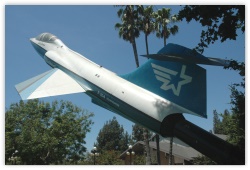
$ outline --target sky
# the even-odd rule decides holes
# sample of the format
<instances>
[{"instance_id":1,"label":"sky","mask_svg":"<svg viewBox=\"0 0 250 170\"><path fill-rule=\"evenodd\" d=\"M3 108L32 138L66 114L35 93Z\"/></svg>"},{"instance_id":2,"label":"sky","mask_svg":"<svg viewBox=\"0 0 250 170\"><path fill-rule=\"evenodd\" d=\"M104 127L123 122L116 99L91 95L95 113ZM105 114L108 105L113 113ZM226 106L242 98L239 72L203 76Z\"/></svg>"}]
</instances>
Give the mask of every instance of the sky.
<instances>
[{"instance_id":1,"label":"sky","mask_svg":"<svg viewBox=\"0 0 250 170\"><path fill-rule=\"evenodd\" d=\"M51 69L38 54L32 46L29 39L38 35L44 32L49 32L55 35L63 41L68 47L100 65L118 74L125 74L131 72L136 69L133 53L132 45L118 37L118 31L114 29L114 24L121 21L117 16L117 8L111 5L77 5L51 6L3 5L4 10L5 38L4 42L5 46L5 59L4 72L5 82L4 89L5 95L2 102L4 108L9 108L10 104L19 102L21 99L14 86L17 84ZM208 66L200 65L207 70L207 119L185 114L186 119L206 130L212 130L213 122L213 109L221 113L226 109L230 109L230 93L229 84L241 82L241 78L236 71L227 70L217 66ZM94 113L92 120L95 122L85 140L88 151L92 149L97 136L104 123L115 116L120 124L131 134L133 123L118 115L93 104L90 98L85 93L74 94L44 98L40 99L46 102L51 102L55 100L68 100L80 107ZM226 59L234 59L240 61L245 61L245 35L238 31L238 36L236 41L227 41L223 43L217 42L205 49L204 56ZM175 35L167 39L167 43L175 43L189 48L193 48L199 43L201 30L203 29L198 23L194 22L187 23L184 21L177 24L179 28L179 32ZM158 39L154 34L149 36L149 53L157 53L163 46L163 39ZM136 39L138 54L142 55L146 53L144 38L144 34L142 32L140 38ZM160 6L155 6L154 10L160 9L164 7L172 9L172 14L177 14L182 7L175 5L164 5ZM143 57L139 57L140 66L147 60Z\"/></svg>"}]
</instances>

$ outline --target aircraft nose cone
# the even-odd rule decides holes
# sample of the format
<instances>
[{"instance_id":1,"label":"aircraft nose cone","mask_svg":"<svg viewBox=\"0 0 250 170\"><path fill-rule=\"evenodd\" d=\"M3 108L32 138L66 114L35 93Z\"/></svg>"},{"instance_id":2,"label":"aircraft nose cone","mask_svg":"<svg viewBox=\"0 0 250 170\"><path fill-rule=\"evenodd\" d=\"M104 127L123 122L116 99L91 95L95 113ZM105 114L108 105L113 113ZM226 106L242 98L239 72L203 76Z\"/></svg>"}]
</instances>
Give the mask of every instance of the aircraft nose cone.
<instances>
[{"instance_id":1,"label":"aircraft nose cone","mask_svg":"<svg viewBox=\"0 0 250 170\"><path fill-rule=\"evenodd\" d=\"M46 52L46 50L42 47L39 45L37 41L35 41L35 38L30 38L30 41L32 45L41 57L44 58L44 56Z\"/></svg>"}]
</instances>

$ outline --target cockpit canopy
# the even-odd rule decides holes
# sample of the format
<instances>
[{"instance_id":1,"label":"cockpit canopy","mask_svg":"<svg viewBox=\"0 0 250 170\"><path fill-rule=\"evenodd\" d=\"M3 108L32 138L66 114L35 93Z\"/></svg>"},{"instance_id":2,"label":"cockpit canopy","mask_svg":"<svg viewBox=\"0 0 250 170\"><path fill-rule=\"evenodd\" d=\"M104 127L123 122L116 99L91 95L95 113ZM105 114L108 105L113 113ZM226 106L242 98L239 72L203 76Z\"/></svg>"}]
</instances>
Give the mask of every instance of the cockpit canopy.
<instances>
[{"instance_id":1,"label":"cockpit canopy","mask_svg":"<svg viewBox=\"0 0 250 170\"><path fill-rule=\"evenodd\" d=\"M57 39L58 39L56 36L50 33L43 33L39 35L36 37L37 40L45 42L53 42Z\"/></svg>"},{"instance_id":2,"label":"cockpit canopy","mask_svg":"<svg viewBox=\"0 0 250 170\"><path fill-rule=\"evenodd\" d=\"M43 33L39 35L35 38L36 40L48 43L53 43L62 47L63 46L64 46L63 42L54 35L50 33Z\"/></svg>"}]
</instances>

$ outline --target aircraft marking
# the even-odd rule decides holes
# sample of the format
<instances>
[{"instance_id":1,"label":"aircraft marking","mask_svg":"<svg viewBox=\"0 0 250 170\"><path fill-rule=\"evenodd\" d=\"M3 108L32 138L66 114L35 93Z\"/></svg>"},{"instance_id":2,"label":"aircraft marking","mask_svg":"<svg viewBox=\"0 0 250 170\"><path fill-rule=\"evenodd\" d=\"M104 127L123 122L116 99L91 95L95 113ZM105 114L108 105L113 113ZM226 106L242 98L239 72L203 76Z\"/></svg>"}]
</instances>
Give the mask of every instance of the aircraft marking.
<instances>
[{"instance_id":1,"label":"aircraft marking","mask_svg":"<svg viewBox=\"0 0 250 170\"><path fill-rule=\"evenodd\" d=\"M172 89L173 93L177 96L179 96L181 91L182 86L184 85L192 82L192 77L185 74L186 70L186 65L182 65L182 68L180 72L180 78L183 79L179 81L176 88L173 83L170 83L172 79L171 77L173 76L177 76L178 72L170 69L168 69L164 67L151 63L153 70L155 74L156 79L162 82L163 82L163 84L160 88L166 91Z\"/></svg>"}]
</instances>

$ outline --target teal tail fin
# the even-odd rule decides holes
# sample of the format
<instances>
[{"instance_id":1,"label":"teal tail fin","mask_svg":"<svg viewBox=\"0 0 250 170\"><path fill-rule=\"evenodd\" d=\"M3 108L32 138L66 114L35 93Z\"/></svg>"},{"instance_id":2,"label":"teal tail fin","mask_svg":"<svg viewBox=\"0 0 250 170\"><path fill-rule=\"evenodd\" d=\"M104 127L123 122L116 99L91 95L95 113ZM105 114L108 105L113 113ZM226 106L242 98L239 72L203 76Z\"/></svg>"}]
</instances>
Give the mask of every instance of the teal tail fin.
<instances>
[{"instance_id":1,"label":"teal tail fin","mask_svg":"<svg viewBox=\"0 0 250 170\"><path fill-rule=\"evenodd\" d=\"M178 62L160 61L159 60L149 59L146 63L137 69L134 72L124 75L119 76L135 84L156 94L180 106L189 110L199 116L207 118L206 109L206 70L195 64L191 64ZM160 51L164 51L162 48Z\"/></svg>"}]
</instances>

